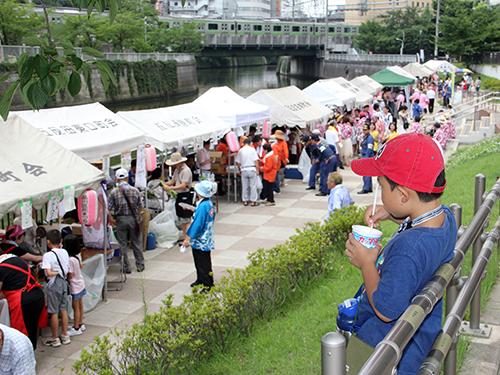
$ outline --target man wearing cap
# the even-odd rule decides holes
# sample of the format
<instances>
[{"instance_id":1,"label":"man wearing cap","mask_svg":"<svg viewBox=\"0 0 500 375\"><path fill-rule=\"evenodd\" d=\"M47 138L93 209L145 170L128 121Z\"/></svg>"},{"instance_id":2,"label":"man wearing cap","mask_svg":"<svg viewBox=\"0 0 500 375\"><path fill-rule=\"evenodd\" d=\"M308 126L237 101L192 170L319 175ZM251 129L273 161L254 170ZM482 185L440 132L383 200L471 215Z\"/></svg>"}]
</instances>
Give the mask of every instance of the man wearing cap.
<instances>
[{"instance_id":1,"label":"man wearing cap","mask_svg":"<svg viewBox=\"0 0 500 375\"><path fill-rule=\"evenodd\" d=\"M330 191L327 184L328 176L331 172L336 171L337 167L337 160L331 148L326 142L321 140L317 134L312 134L311 139L312 143L316 146L319 152L319 157L320 187L320 192L315 195L318 196L325 196L329 195Z\"/></svg>"},{"instance_id":2,"label":"man wearing cap","mask_svg":"<svg viewBox=\"0 0 500 375\"><path fill-rule=\"evenodd\" d=\"M180 240L185 240L186 232L189 226L193 212L180 206L181 203L191 205L193 204L193 197L190 191L192 184L192 173L185 163L184 163L187 159L177 152L176 152L171 155L170 159L166 161L167 165L171 166L174 170L173 178L164 184L163 189L166 191L175 191L177 195L175 206L176 212L183 230Z\"/></svg>"},{"instance_id":3,"label":"man wearing cap","mask_svg":"<svg viewBox=\"0 0 500 375\"><path fill-rule=\"evenodd\" d=\"M255 149L250 146L251 140L247 137L243 143L243 147L239 150L235 160L241 173L242 183L242 196L243 204L247 207L250 201L252 206L258 206L259 204L257 201L258 197L257 188L257 182L259 167L259 158Z\"/></svg>"},{"instance_id":4,"label":"man wearing cap","mask_svg":"<svg viewBox=\"0 0 500 375\"><path fill-rule=\"evenodd\" d=\"M206 292L214 285L210 251L215 248L214 243L214 229L215 209L210 199L212 195L213 184L205 179L200 183L196 184L194 188L200 200L196 208L192 222L187 231L182 245L187 248L191 245L194 262L197 274L197 279L189 286L194 287L198 285L204 286L202 292Z\"/></svg>"},{"instance_id":5,"label":"man wearing cap","mask_svg":"<svg viewBox=\"0 0 500 375\"><path fill-rule=\"evenodd\" d=\"M280 161L280 167L278 175L279 181L279 185L282 186L284 185L285 171L286 166L289 162L289 154L288 145L285 139L284 131L280 130L276 130L274 134L277 140L277 143Z\"/></svg>"},{"instance_id":6,"label":"man wearing cap","mask_svg":"<svg viewBox=\"0 0 500 375\"><path fill-rule=\"evenodd\" d=\"M357 296L359 300L355 330L358 338L375 347L382 341L395 325L403 322L412 324L414 316L404 313L440 267L453 259L457 235L457 227L454 217L449 208L441 204L441 196L446 186L444 160L438 147L429 137L422 134L402 134L386 143L377 153L376 157L352 161L351 169L358 175L378 177L383 205L367 206L364 218L367 226L379 227L381 221L390 220L399 225L399 229L384 247L379 244L370 250L349 234L345 253L352 265L360 269L364 284ZM443 308L443 300L436 298L434 307L425 312L425 318L400 354L397 373L401 375L416 374L431 348L441 328Z\"/></svg>"},{"instance_id":7,"label":"man wearing cap","mask_svg":"<svg viewBox=\"0 0 500 375\"><path fill-rule=\"evenodd\" d=\"M126 169L120 168L116 173L117 186L110 192L108 202L109 209L111 216L110 223L116 225L116 237L122 251L124 260L125 272L131 274L131 266L128 257L127 251L129 240L132 247L136 265L137 272L142 272L145 267L143 254L142 231L138 234L137 227L139 224L142 207L142 200L138 190L128 184L128 173Z\"/></svg>"},{"instance_id":8,"label":"man wearing cap","mask_svg":"<svg viewBox=\"0 0 500 375\"><path fill-rule=\"evenodd\" d=\"M308 186L305 190L315 190L316 186L316 176L319 170L319 151L316 146L312 142L310 136L306 135L302 135L301 141L307 153L311 160L311 165L309 173L309 179Z\"/></svg>"},{"instance_id":9,"label":"man wearing cap","mask_svg":"<svg viewBox=\"0 0 500 375\"><path fill-rule=\"evenodd\" d=\"M363 131L364 137L361 143L361 151L362 159L369 158L375 156L374 149L374 140L370 133L370 127L368 123L363 124ZM360 194L367 194L372 192L372 178L367 176L363 176L363 189L357 193Z\"/></svg>"}]
</instances>

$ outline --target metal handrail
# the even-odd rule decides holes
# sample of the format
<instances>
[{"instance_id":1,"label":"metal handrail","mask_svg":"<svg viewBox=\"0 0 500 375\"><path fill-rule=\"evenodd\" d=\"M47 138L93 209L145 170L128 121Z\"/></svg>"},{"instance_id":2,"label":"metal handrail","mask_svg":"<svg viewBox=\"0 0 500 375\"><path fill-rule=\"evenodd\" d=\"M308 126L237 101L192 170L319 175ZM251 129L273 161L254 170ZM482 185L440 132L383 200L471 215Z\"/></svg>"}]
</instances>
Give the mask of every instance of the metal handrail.
<instances>
[{"instance_id":1,"label":"metal handrail","mask_svg":"<svg viewBox=\"0 0 500 375\"><path fill-rule=\"evenodd\" d=\"M473 111L474 117L477 112L478 107L485 104L494 101L492 100L496 100L500 101L500 93L498 92L493 92L495 93L490 94L494 94L499 96L490 97L474 104L471 108L465 109L468 111L472 109L473 109ZM465 118L471 115L471 113L459 113L465 111L463 108L462 111L457 112L453 117L453 119L457 124L458 120L460 120ZM427 124L429 125L424 125L423 128L425 131L428 128L433 126L433 124Z\"/></svg>"},{"instance_id":2,"label":"metal handrail","mask_svg":"<svg viewBox=\"0 0 500 375\"><path fill-rule=\"evenodd\" d=\"M500 237L500 215L493 228L490 232L472 269L465 283L461 292L447 317L439 334L435 341L429 354L422 363L417 375L429 375L438 374L445 359L449 349L461 326L462 320L473 297L481 284L480 281L486 269L491 255Z\"/></svg>"},{"instance_id":3,"label":"metal handrail","mask_svg":"<svg viewBox=\"0 0 500 375\"><path fill-rule=\"evenodd\" d=\"M425 318L432 310L437 302L443 297L445 289L462 263L468 250L472 244L480 235L482 229L487 221L496 202L500 197L500 181L498 181L489 192L473 219L459 239L455 248L455 256L451 261L442 265L436 272L432 278L425 286L420 294L415 297L410 305L383 340L378 344L373 353L357 375L375 375L390 374L398 364L404 349Z\"/></svg>"}]
</instances>

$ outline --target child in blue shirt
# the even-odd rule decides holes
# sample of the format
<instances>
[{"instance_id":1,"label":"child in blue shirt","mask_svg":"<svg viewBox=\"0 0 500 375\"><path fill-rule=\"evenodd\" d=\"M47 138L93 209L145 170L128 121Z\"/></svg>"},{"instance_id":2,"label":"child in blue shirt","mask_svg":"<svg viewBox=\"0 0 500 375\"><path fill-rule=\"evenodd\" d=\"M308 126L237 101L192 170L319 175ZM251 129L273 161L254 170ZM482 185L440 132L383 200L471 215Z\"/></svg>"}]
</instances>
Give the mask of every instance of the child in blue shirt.
<instances>
[{"instance_id":1,"label":"child in blue shirt","mask_svg":"<svg viewBox=\"0 0 500 375\"><path fill-rule=\"evenodd\" d=\"M199 285L203 286L203 292L208 291L214 285L210 251L214 249L214 229L215 209L210 199L212 195L213 184L209 181L205 180L195 186L194 188L200 200L194 214L193 219L186 233L186 238L183 243L184 248L191 246L197 275L196 281L189 286L193 287Z\"/></svg>"},{"instance_id":2,"label":"child in blue shirt","mask_svg":"<svg viewBox=\"0 0 500 375\"><path fill-rule=\"evenodd\" d=\"M457 233L456 223L450 210L440 202L440 197L446 186L443 158L438 146L431 138L421 134L402 134L386 143L377 153L376 157L352 161L352 170L358 175L377 177L381 188L383 205L378 205L372 217L372 205L367 208L365 218L367 225L379 226L380 221L391 220L402 225L397 232L383 249L379 245L372 249L364 248L350 233L345 252L351 263L362 271L364 282L359 292L359 308L354 330L361 339L374 346L384 339L397 320L410 305L413 298L419 293L441 265L453 259ZM440 300L423 322L404 350L398 368L398 375L408 375L417 373L422 362L427 355L441 327L442 317L442 300Z\"/></svg>"}]
</instances>

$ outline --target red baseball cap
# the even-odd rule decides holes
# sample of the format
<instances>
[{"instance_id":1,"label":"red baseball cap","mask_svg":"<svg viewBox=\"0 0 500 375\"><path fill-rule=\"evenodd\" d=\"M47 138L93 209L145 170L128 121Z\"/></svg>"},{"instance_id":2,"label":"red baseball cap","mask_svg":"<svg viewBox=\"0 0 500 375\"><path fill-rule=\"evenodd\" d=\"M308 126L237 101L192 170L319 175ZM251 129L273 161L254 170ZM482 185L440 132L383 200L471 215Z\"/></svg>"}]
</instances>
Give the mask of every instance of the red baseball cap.
<instances>
[{"instance_id":1,"label":"red baseball cap","mask_svg":"<svg viewBox=\"0 0 500 375\"><path fill-rule=\"evenodd\" d=\"M446 179L443 187L434 187L437 178L444 169L444 161L438 145L428 136L421 134L413 134L402 134L389 141L378 150L375 157L363 159L353 160L351 166L354 173L364 176L385 176L396 183L400 185L419 192L426 193L439 193L443 192L446 186Z\"/></svg>"}]
</instances>

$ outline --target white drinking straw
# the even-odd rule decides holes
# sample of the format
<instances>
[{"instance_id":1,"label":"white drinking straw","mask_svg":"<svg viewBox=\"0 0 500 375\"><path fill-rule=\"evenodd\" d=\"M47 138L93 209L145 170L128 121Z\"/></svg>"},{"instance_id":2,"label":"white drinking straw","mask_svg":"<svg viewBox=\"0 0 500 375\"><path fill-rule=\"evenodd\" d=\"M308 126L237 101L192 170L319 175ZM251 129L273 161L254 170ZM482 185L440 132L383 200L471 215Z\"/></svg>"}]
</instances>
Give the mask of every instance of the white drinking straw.
<instances>
[{"instance_id":1,"label":"white drinking straw","mask_svg":"<svg viewBox=\"0 0 500 375\"><path fill-rule=\"evenodd\" d=\"M374 197L374 199L372 211L372 217L374 216L376 207L378 192L379 185L377 181L376 186ZM370 226L371 231L373 228L374 222L373 220Z\"/></svg>"}]
</instances>

